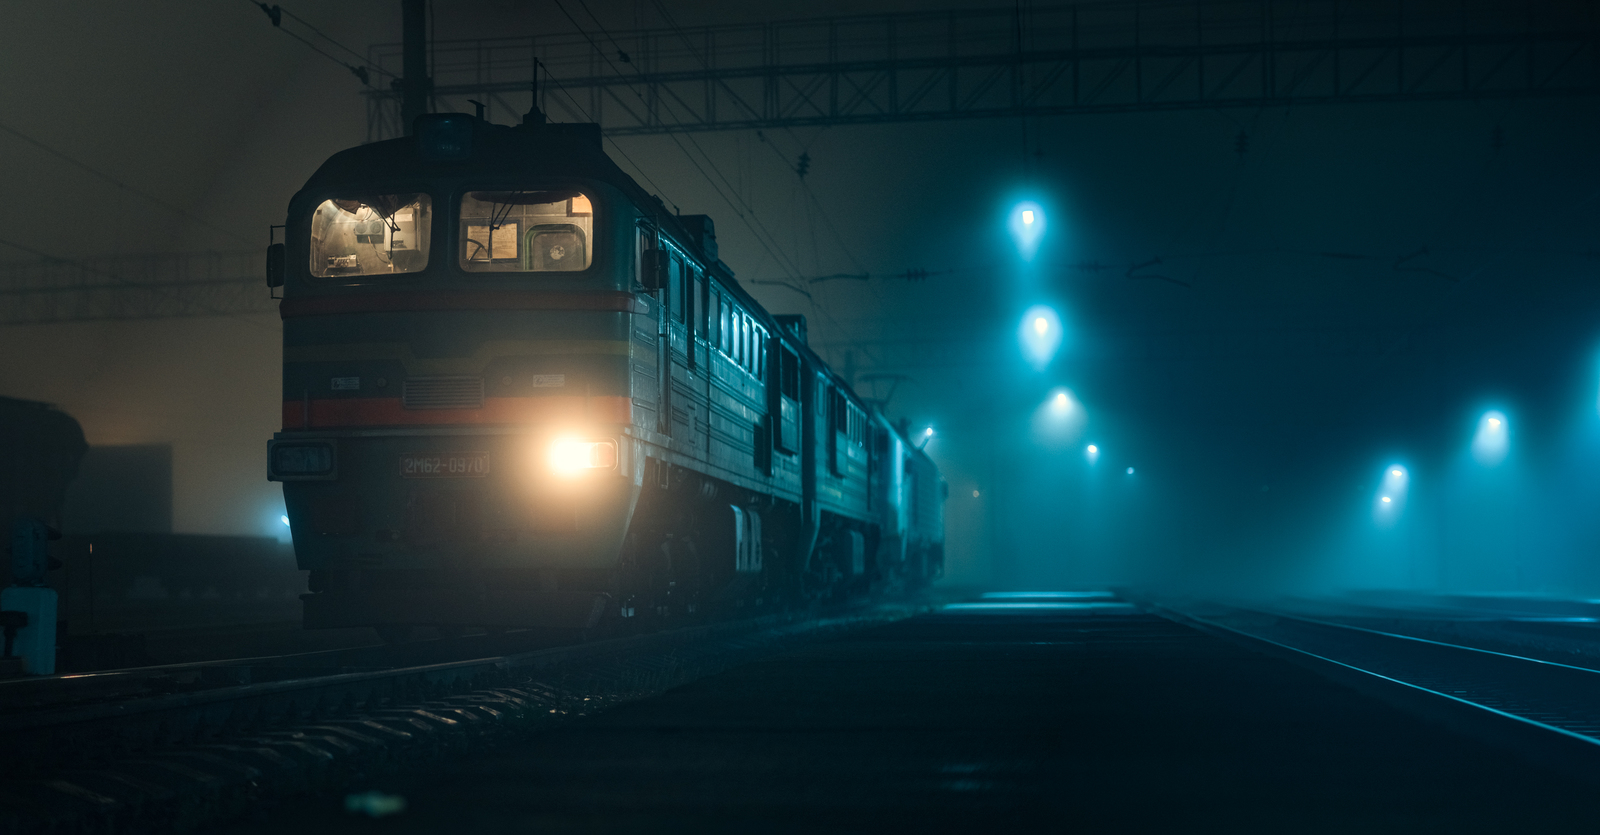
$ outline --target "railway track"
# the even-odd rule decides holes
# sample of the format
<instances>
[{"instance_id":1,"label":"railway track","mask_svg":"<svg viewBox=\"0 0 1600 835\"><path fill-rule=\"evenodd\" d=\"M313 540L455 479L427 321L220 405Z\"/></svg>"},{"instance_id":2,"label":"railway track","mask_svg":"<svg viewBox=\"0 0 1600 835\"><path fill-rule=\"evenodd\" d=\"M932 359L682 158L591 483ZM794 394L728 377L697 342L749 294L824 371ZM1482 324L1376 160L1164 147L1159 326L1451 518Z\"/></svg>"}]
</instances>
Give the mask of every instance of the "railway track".
<instances>
[{"instance_id":1,"label":"railway track","mask_svg":"<svg viewBox=\"0 0 1600 835\"><path fill-rule=\"evenodd\" d=\"M105 831L126 823L136 829L193 827L244 809L265 790L336 787L353 774L369 773L470 741L492 730L542 728L667 689L796 642L904 617L924 606L900 602L802 617L780 615L488 656L360 669L345 662L394 660L449 651L449 641L407 648L377 648L118 671L21 683L0 695L0 732L7 754L0 769L0 832Z\"/></svg>"},{"instance_id":2,"label":"railway track","mask_svg":"<svg viewBox=\"0 0 1600 835\"><path fill-rule=\"evenodd\" d=\"M1600 776L1600 670L1552 660L1275 611L1210 604L1143 602L1153 611L1206 630L1241 637L1312 664L1354 686L1418 708L1461 729L1490 736L1535 757Z\"/></svg>"},{"instance_id":3,"label":"railway track","mask_svg":"<svg viewBox=\"0 0 1600 835\"><path fill-rule=\"evenodd\" d=\"M527 631L390 645L375 645L263 656L209 660L0 680L0 729L8 716L80 704L99 703L181 692L191 693L216 688L345 673L383 670L481 658L506 656L580 643L581 635Z\"/></svg>"}]
</instances>

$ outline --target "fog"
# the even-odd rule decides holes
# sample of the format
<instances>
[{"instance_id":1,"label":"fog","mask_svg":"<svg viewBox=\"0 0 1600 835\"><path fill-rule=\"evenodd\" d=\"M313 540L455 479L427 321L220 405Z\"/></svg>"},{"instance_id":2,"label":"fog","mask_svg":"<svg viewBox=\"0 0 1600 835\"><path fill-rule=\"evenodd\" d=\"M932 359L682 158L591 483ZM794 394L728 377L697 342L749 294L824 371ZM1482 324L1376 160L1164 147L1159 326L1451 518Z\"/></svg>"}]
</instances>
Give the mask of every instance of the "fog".
<instances>
[{"instance_id":1,"label":"fog","mask_svg":"<svg viewBox=\"0 0 1600 835\"><path fill-rule=\"evenodd\" d=\"M806 314L814 346L896 416L936 431L927 446L950 480L948 581L1036 588L1129 583L1269 593L1392 587L1600 594L1594 502L1600 494L1600 240L1600 116L1592 100L1557 98L1189 111L698 134L696 138L807 279L848 273L872 278L796 282L667 136L616 140L673 205L716 218L722 258L773 312ZM261 248L292 195L325 157L366 137L361 85L348 71L274 29L254 3L96 3L73 14L13 3L0 10L0 158L6 160L0 260ZM264 442L278 426L281 349L274 315L0 327L0 394L55 402L80 419L91 444L173 443L175 527L184 532L275 534L281 497L264 478ZM552 4L438 2L437 37L460 38L571 29ZM292 5L291 10L357 51L400 38L397 1ZM683 4L670 7L681 25L897 10L913 4ZM1032 362L1020 333L1035 304L1056 312L1061 340L1044 362ZM1472 457L1472 439L1489 409L1505 415L1507 454L1491 467ZM1007 218L1026 199L1049 221L1030 260L1022 257ZM589 4L612 27L663 25L652 4ZM1383 517L1384 473L1398 465L1408 474L1403 506ZM1051 413L1057 392L1069 393L1066 414Z\"/></svg>"}]
</instances>

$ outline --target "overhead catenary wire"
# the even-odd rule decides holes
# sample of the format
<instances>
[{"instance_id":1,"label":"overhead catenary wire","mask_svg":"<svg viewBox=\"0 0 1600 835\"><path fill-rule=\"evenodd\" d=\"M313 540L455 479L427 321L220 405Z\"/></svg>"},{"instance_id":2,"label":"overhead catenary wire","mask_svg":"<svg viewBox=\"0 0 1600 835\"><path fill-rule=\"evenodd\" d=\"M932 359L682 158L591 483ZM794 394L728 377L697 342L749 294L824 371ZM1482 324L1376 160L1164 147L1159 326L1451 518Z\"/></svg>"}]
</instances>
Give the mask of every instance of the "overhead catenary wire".
<instances>
[{"instance_id":1,"label":"overhead catenary wire","mask_svg":"<svg viewBox=\"0 0 1600 835\"><path fill-rule=\"evenodd\" d=\"M747 204L741 209L742 198L738 198L737 190L693 138L688 138L727 187L734 191L734 197L729 197L674 132L667 135L719 196L750 230L757 240L782 271L788 273L790 278L797 278L802 272L786 254L780 255L776 239L755 214L754 209ZM629 78L630 74L622 72L588 32L571 14L559 0L555 0L558 9L619 77ZM609 40L616 43L596 18L596 23ZM643 94L636 89L632 91L643 100Z\"/></svg>"},{"instance_id":2,"label":"overhead catenary wire","mask_svg":"<svg viewBox=\"0 0 1600 835\"><path fill-rule=\"evenodd\" d=\"M804 178L797 177L800 186L816 209L841 250L854 267L864 273L868 272L863 264L854 254L822 204ZM782 161L787 165L787 158L765 135L763 131L757 130L756 134L758 139L771 150Z\"/></svg>"},{"instance_id":3,"label":"overhead catenary wire","mask_svg":"<svg viewBox=\"0 0 1600 835\"><path fill-rule=\"evenodd\" d=\"M305 45L318 54L346 68L365 85L372 86L371 73L397 78L395 74L369 63L364 56L322 32L304 19L279 5L271 5L255 0L243 0L248 4L261 10L270 20L274 28ZM358 64L352 64L324 50L308 39L282 26L282 17L287 17L309 30L322 40L356 57Z\"/></svg>"},{"instance_id":4,"label":"overhead catenary wire","mask_svg":"<svg viewBox=\"0 0 1600 835\"><path fill-rule=\"evenodd\" d=\"M289 10L280 6L274 6L273 8L279 9L284 16L291 18L302 25L327 42L348 53L366 65L366 57L355 50L346 46L324 33L308 21ZM393 74L375 67L373 69L381 74L388 75Z\"/></svg>"},{"instance_id":5,"label":"overhead catenary wire","mask_svg":"<svg viewBox=\"0 0 1600 835\"><path fill-rule=\"evenodd\" d=\"M606 136L604 138L655 191L656 195L673 206L674 210L678 210L678 205L649 175L645 169L636 162L614 138ZM557 90L567 101L576 113L583 114L585 118L594 121L593 115L574 98L560 83L558 79L547 76L547 81L555 86ZM538 108L538 101L533 101L533 107ZM537 73L537 63L533 69Z\"/></svg>"},{"instance_id":6,"label":"overhead catenary wire","mask_svg":"<svg viewBox=\"0 0 1600 835\"><path fill-rule=\"evenodd\" d=\"M612 137L606 136L605 139L654 190L656 195L672 206L675 211L679 210L678 204L669 197L666 193L648 174L645 169L632 159L621 146ZM592 120L592 115L553 77L548 79L569 103L575 112L582 114L587 118Z\"/></svg>"},{"instance_id":7,"label":"overhead catenary wire","mask_svg":"<svg viewBox=\"0 0 1600 835\"><path fill-rule=\"evenodd\" d=\"M659 0L652 0L658 12L666 23L673 29L688 51L701 65L701 66L709 71L711 68L709 61L700 52L689 38L663 3ZM860 342L850 335L843 325L832 313L826 306L820 303L814 298L810 292L803 289L792 284L784 284L809 298L813 310L819 313L825 318L848 340L855 342ZM800 183L812 201L823 215L825 221L833 232L842 249L850 259L860 269L864 270L859 261L857 261L844 243L842 236L838 234L837 230L822 208L820 202L816 200L815 195L811 191L808 184L805 183L803 178L800 178ZM584 6L585 10L589 12L590 17L595 20L596 24L600 26L602 32L605 33L608 39L612 40L613 46L617 46L615 40L605 31L603 26L598 19L588 8L585 0L579 0ZM796 265L791 277L796 283L802 280L801 272ZM729 87L726 82L719 78L717 81L718 85L731 94L734 92ZM793 130L785 128L792 138L799 142L798 138L794 136ZM787 159L783 159L786 169L788 166ZM619 55L621 52L620 47L618 47ZM691 142L693 140L692 134L690 135ZM782 159L782 153L778 154ZM777 152L775 146L773 151ZM725 176L723 181L727 182ZM736 188L734 193L738 194ZM762 140L766 141L763 135ZM590 38L591 44L594 42ZM698 143L695 143L698 149ZM730 182L730 188L733 188ZM757 221L759 224L759 217ZM769 248L769 255L771 251Z\"/></svg>"},{"instance_id":8,"label":"overhead catenary wire","mask_svg":"<svg viewBox=\"0 0 1600 835\"><path fill-rule=\"evenodd\" d=\"M711 71L710 63L704 55L696 48L694 44L663 3L659 0L653 0L655 7L663 19L683 43L686 49L704 69ZM729 93L734 95L734 92L722 78L718 77L716 80L717 85ZM599 19L588 9L586 0L579 0L591 17L599 26ZM860 263L855 260L843 243L842 238L839 238L841 248L846 250L847 255L860 269ZM794 136L793 130L789 128L785 128L792 138L799 142L798 138ZM601 26L602 32L606 34L608 38L612 40L613 46L617 46L615 41ZM803 187L810 193L809 187L801 177L800 181ZM762 138L763 142L767 142L759 130L757 136ZM787 168L788 164L785 158L784 163ZM690 140L694 141L693 136L690 134ZM723 182L727 182L725 176ZM815 203L814 194L812 198ZM828 221L831 227L831 221ZM698 149L698 142L696 146ZM618 49L620 53L620 47Z\"/></svg>"},{"instance_id":9,"label":"overhead catenary wire","mask_svg":"<svg viewBox=\"0 0 1600 835\"><path fill-rule=\"evenodd\" d=\"M127 192L200 225L226 235L241 242L250 243L254 241L215 224L159 197L134 187L103 171L57 149L7 124L0 122L0 130L32 146L97 177Z\"/></svg>"}]
</instances>

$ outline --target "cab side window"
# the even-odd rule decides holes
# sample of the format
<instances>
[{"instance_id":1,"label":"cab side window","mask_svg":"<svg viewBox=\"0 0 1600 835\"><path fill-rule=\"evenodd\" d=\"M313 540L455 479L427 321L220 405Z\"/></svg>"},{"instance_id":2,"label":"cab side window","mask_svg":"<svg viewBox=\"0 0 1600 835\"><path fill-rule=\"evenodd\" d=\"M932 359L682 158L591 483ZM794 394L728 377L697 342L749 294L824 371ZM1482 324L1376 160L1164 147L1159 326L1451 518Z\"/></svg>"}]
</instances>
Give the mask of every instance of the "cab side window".
<instances>
[{"instance_id":1,"label":"cab side window","mask_svg":"<svg viewBox=\"0 0 1600 835\"><path fill-rule=\"evenodd\" d=\"M733 309L727 297L723 295L718 313L718 347L725 355L731 355L731 325Z\"/></svg>"},{"instance_id":2,"label":"cab side window","mask_svg":"<svg viewBox=\"0 0 1600 835\"><path fill-rule=\"evenodd\" d=\"M706 338L709 345L714 349L720 348L720 307L721 295L712 289L708 292L707 303L707 325ZM709 289L711 283L707 282Z\"/></svg>"},{"instance_id":3,"label":"cab side window","mask_svg":"<svg viewBox=\"0 0 1600 835\"><path fill-rule=\"evenodd\" d=\"M685 297L684 289L684 264L682 260L673 255L670 262L669 277L668 306L670 307L672 319L680 322L684 321L683 301Z\"/></svg>"},{"instance_id":4,"label":"cab side window","mask_svg":"<svg viewBox=\"0 0 1600 835\"><path fill-rule=\"evenodd\" d=\"M768 346L768 335L765 329L758 325L753 328L755 345L753 367L752 372L759 381L766 381Z\"/></svg>"},{"instance_id":5,"label":"cab side window","mask_svg":"<svg viewBox=\"0 0 1600 835\"><path fill-rule=\"evenodd\" d=\"M688 306L692 306L690 319L696 332L704 336L706 329L705 315L707 306L705 295L705 284L702 274L696 269L693 273L692 289Z\"/></svg>"}]
</instances>

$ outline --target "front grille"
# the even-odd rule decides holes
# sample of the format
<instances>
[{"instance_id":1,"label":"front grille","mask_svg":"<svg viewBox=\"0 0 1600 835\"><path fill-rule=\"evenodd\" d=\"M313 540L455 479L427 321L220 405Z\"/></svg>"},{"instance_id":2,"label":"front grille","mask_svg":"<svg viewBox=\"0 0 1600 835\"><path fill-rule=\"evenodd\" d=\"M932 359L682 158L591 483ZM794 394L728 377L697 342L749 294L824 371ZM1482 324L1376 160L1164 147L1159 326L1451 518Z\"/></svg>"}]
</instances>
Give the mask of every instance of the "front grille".
<instances>
[{"instance_id":1,"label":"front grille","mask_svg":"<svg viewBox=\"0 0 1600 835\"><path fill-rule=\"evenodd\" d=\"M406 378L403 383L402 402L405 409L482 409L484 398L484 384L482 377L451 376L447 377L422 377Z\"/></svg>"}]
</instances>

